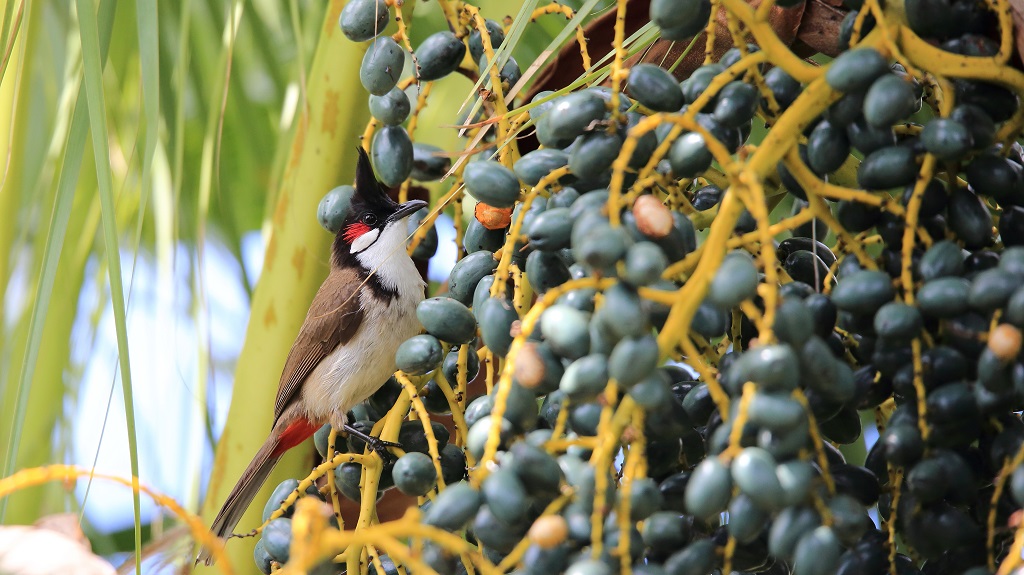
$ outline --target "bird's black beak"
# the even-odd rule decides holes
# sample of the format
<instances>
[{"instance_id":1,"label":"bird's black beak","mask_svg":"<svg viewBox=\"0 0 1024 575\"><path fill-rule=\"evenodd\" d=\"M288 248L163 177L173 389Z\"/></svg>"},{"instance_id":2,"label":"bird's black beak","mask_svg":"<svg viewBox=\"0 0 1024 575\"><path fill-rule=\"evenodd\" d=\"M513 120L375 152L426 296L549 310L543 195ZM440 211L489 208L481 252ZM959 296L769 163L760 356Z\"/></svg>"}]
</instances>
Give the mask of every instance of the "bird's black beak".
<instances>
[{"instance_id":1,"label":"bird's black beak","mask_svg":"<svg viewBox=\"0 0 1024 575\"><path fill-rule=\"evenodd\" d=\"M392 222L399 221L417 211L428 205L427 202L420 200L411 200L400 205L396 211L388 218L387 222Z\"/></svg>"}]
</instances>

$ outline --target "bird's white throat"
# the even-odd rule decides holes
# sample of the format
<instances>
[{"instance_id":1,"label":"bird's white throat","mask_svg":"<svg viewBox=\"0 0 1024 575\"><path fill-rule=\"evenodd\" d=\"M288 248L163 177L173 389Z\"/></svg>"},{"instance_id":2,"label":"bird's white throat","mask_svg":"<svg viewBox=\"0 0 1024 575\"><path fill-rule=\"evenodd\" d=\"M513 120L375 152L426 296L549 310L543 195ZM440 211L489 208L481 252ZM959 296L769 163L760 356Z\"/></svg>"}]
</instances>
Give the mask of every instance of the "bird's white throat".
<instances>
[{"instance_id":1,"label":"bird's white throat","mask_svg":"<svg viewBox=\"0 0 1024 575\"><path fill-rule=\"evenodd\" d=\"M385 289L398 292L399 298L416 297L422 299L423 289L425 285L410 257L406 254L406 218L401 220L388 223L382 231L375 229L363 234L352 243L351 250L358 260L361 266L377 277Z\"/></svg>"}]
</instances>

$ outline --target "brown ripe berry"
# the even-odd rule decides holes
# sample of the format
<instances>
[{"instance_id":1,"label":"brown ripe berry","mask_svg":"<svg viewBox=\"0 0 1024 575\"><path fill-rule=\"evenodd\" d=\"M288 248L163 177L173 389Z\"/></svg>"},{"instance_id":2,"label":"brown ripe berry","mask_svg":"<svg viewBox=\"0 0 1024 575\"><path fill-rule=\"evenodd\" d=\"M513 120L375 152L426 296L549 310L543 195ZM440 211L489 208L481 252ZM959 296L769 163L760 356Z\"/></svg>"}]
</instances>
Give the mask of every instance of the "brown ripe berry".
<instances>
[{"instance_id":1,"label":"brown ripe berry","mask_svg":"<svg viewBox=\"0 0 1024 575\"><path fill-rule=\"evenodd\" d=\"M529 389L533 389L537 387L544 381L545 375L545 365L537 350L537 344L534 342L526 342L520 349L516 356L514 368L514 372L515 380L523 387Z\"/></svg>"},{"instance_id":2,"label":"brown ripe berry","mask_svg":"<svg viewBox=\"0 0 1024 575\"><path fill-rule=\"evenodd\" d=\"M670 210L657 198L649 194L638 197L633 206L633 212L639 231L647 237L656 240L666 237L672 230L674 223Z\"/></svg>"},{"instance_id":3,"label":"brown ripe berry","mask_svg":"<svg viewBox=\"0 0 1024 575\"><path fill-rule=\"evenodd\" d=\"M476 203L475 212L475 217L486 229L491 230L503 229L509 226L511 222L512 213L514 208L498 208L482 203Z\"/></svg>"},{"instance_id":4,"label":"brown ripe berry","mask_svg":"<svg viewBox=\"0 0 1024 575\"><path fill-rule=\"evenodd\" d=\"M528 536L531 542L543 549L549 549L557 546L565 541L568 535L568 526L566 521L561 515L548 515L540 517L536 520L528 532Z\"/></svg>"},{"instance_id":5,"label":"brown ripe berry","mask_svg":"<svg viewBox=\"0 0 1024 575\"><path fill-rule=\"evenodd\" d=\"M1019 329L1009 324L1003 324L999 325L993 329L989 335L988 342L988 347L997 358L1003 361L1010 361L1014 359L1020 351L1022 343L1022 335Z\"/></svg>"}]
</instances>

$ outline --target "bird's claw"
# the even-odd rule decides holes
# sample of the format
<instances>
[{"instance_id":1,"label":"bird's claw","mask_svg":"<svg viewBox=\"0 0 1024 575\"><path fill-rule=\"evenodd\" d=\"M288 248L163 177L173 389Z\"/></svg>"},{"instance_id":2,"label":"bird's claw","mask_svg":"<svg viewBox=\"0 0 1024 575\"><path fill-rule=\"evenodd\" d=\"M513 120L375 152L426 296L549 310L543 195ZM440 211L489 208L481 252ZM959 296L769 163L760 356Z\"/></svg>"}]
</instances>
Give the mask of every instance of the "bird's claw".
<instances>
[{"instance_id":1,"label":"bird's claw","mask_svg":"<svg viewBox=\"0 0 1024 575\"><path fill-rule=\"evenodd\" d=\"M397 459L389 450L389 448L402 448L401 444L394 442L383 440L378 437L371 436L353 427L346 424L344 428L346 432L364 441L370 450L378 454L385 463L393 462Z\"/></svg>"},{"instance_id":2,"label":"bird's claw","mask_svg":"<svg viewBox=\"0 0 1024 575\"><path fill-rule=\"evenodd\" d=\"M370 437L369 441L367 441L367 445L371 450L379 455L385 464L394 463L398 458L388 450L392 447L401 448L401 444L393 442L382 440L376 437Z\"/></svg>"}]
</instances>

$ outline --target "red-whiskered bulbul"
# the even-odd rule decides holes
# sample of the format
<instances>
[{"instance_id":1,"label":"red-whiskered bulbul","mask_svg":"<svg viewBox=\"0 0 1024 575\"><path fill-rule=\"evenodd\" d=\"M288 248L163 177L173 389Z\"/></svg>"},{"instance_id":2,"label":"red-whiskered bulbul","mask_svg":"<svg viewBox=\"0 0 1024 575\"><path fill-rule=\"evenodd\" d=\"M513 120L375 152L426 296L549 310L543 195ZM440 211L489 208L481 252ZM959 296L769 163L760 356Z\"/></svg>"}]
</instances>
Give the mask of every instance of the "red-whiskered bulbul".
<instances>
[{"instance_id":1,"label":"red-whiskered bulbul","mask_svg":"<svg viewBox=\"0 0 1024 575\"><path fill-rule=\"evenodd\" d=\"M347 213L333 243L329 274L316 294L288 356L279 383L271 433L231 491L210 528L220 538L230 534L283 453L313 435L325 423L363 437L376 447L382 445L347 425L345 413L379 389L396 370L395 353L401 343L421 331L415 308L423 299L426 285L406 251L406 218L427 204L417 199L399 205L388 197L386 186L376 180L368 155L360 147L354 193L338 201L349 202ZM210 563L209 549L203 549L198 559Z\"/></svg>"}]
</instances>

